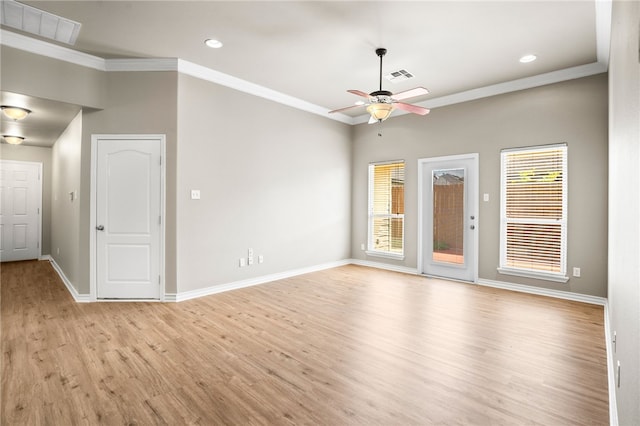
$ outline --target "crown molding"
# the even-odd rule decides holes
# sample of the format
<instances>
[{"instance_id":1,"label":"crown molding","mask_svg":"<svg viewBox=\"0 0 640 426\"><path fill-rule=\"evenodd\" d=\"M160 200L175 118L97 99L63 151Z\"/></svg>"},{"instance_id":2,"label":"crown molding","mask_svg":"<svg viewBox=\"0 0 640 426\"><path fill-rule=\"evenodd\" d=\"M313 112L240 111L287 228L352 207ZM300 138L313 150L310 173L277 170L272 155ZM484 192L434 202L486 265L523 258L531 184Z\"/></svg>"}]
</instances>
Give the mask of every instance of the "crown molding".
<instances>
[{"instance_id":1,"label":"crown molding","mask_svg":"<svg viewBox=\"0 0 640 426\"><path fill-rule=\"evenodd\" d=\"M152 58L148 59L144 58L133 58L129 59L105 59L105 71L110 72L117 72L121 71L126 72L163 71L178 71L178 59L172 58Z\"/></svg>"},{"instance_id":2,"label":"crown molding","mask_svg":"<svg viewBox=\"0 0 640 426\"><path fill-rule=\"evenodd\" d=\"M218 84L240 91L308 112L348 124L354 124L352 118L343 114L336 114L328 115L329 110L325 108L291 96L239 78L184 60L178 58L178 71L182 74L194 77L210 82Z\"/></svg>"},{"instance_id":3,"label":"crown molding","mask_svg":"<svg viewBox=\"0 0 640 426\"><path fill-rule=\"evenodd\" d=\"M607 66L599 62L574 67L501 83L470 90L427 100L415 104L427 108L434 108L452 105L484 98L508 93L575 79L607 72ZM356 124L368 123L369 115L364 116L359 116L355 118ZM400 110L394 110L394 116L406 115L410 113Z\"/></svg>"},{"instance_id":4,"label":"crown molding","mask_svg":"<svg viewBox=\"0 0 640 426\"><path fill-rule=\"evenodd\" d=\"M106 71L105 59L68 48L33 38L2 29L0 29L0 44L9 47L29 52L35 54L94 69L101 71Z\"/></svg>"}]
</instances>

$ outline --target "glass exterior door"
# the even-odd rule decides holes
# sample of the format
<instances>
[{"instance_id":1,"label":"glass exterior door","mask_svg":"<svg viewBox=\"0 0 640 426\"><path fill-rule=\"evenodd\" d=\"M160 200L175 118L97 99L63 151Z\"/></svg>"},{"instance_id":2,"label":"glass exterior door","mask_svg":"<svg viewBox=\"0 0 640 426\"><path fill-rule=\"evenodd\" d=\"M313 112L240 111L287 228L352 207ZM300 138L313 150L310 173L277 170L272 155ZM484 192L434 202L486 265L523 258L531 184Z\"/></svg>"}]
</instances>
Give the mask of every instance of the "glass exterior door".
<instances>
[{"instance_id":1,"label":"glass exterior door","mask_svg":"<svg viewBox=\"0 0 640 426\"><path fill-rule=\"evenodd\" d=\"M419 160L419 218L420 224L419 229L418 266L419 272L423 274L474 282L477 280L477 244L476 240L478 187L478 154L468 154L457 156L441 157Z\"/></svg>"}]
</instances>

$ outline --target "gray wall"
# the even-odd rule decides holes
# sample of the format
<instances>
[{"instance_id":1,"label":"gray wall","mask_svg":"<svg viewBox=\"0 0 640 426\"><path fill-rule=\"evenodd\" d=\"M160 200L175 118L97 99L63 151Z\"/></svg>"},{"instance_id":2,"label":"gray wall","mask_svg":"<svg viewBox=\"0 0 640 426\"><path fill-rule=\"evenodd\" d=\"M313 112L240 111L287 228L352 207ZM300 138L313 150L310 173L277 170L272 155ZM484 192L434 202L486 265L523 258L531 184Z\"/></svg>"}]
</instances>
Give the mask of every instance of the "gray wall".
<instances>
[{"instance_id":1,"label":"gray wall","mask_svg":"<svg viewBox=\"0 0 640 426\"><path fill-rule=\"evenodd\" d=\"M2 90L27 95L64 102L87 107L102 108L106 93L106 81L104 72L37 55L12 48L3 45L0 50L0 74Z\"/></svg>"},{"instance_id":2,"label":"gray wall","mask_svg":"<svg viewBox=\"0 0 640 426\"><path fill-rule=\"evenodd\" d=\"M616 389L619 425L639 424L640 418L640 203L640 87L639 42L640 2L614 1L609 79L610 91L609 95L610 109L609 154L610 167L609 184L609 305L611 333L617 332L617 349L612 355L615 362L621 365L620 387Z\"/></svg>"},{"instance_id":3,"label":"gray wall","mask_svg":"<svg viewBox=\"0 0 640 426\"><path fill-rule=\"evenodd\" d=\"M349 258L350 252L351 143L349 126L263 99L180 74L178 97L178 126L177 243L178 291L182 292ZM247 248L253 248L256 260L253 266L238 267L239 258L247 257ZM190 200L190 189L200 189L201 200ZM258 255L264 255L263 265L257 262Z\"/></svg>"},{"instance_id":4,"label":"gray wall","mask_svg":"<svg viewBox=\"0 0 640 426\"><path fill-rule=\"evenodd\" d=\"M435 109L427 116L406 115L393 118L379 125L362 124L355 127L353 140L352 257L417 268L417 161L421 158L478 152L480 157L480 198L485 192L491 196L489 202L480 201L479 224L479 278L510 282L604 297L607 291L607 76L603 74ZM571 278L567 284L501 275L496 270L499 263L500 150L504 148L560 143L568 143L569 166L568 270L575 266L582 268L582 278ZM367 238L367 166L371 161L406 160L405 205L405 261L387 261L380 258L368 258L360 248ZM383 137L376 136L380 130Z\"/></svg>"},{"instance_id":5,"label":"gray wall","mask_svg":"<svg viewBox=\"0 0 640 426\"><path fill-rule=\"evenodd\" d=\"M42 248L41 252L42 256L51 254L50 246L51 236L51 192L52 194L51 184L52 149L44 147L37 147L22 145L14 145L0 144L0 159L7 160L22 161L42 163L43 176L42 183Z\"/></svg>"},{"instance_id":6,"label":"gray wall","mask_svg":"<svg viewBox=\"0 0 640 426\"><path fill-rule=\"evenodd\" d=\"M177 91L177 72L111 72L106 74L106 95L104 100L105 110L85 111L83 121L82 152L81 158L82 166L82 180L81 193L86 195L81 198L80 229L80 248L81 280L80 293L88 294L90 281L90 233L90 205L89 200L91 176L91 134L166 134L166 215L165 219L166 241L165 279L167 292L174 292L176 287L175 261L176 257L175 245L176 241L175 214L176 209L175 188L176 177Z\"/></svg>"},{"instance_id":7,"label":"gray wall","mask_svg":"<svg viewBox=\"0 0 640 426\"><path fill-rule=\"evenodd\" d=\"M79 112L55 143L52 149L52 181L51 220L52 224L51 241L52 256L56 263L60 267L71 284L79 293L83 293L83 280L80 274L81 267L80 260L80 230L79 226L81 212L80 207L81 193L81 165L80 161L82 140L82 112ZM74 200L69 196L69 192L74 192ZM80 196L79 200L76 196Z\"/></svg>"}]
</instances>

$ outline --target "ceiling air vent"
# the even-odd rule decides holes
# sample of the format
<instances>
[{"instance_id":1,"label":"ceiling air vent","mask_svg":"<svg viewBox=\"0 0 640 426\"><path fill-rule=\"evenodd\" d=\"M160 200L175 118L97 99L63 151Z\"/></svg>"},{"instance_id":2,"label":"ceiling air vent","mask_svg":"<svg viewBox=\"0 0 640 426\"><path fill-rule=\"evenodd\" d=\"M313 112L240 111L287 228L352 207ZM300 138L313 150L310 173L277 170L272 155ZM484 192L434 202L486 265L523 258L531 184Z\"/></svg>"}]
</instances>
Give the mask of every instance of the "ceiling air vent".
<instances>
[{"instance_id":1,"label":"ceiling air vent","mask_svg":"<svg viewBox=\"0 0 640 426\"><path fill-rule=\"evenodd\" d=\"M75 43L82 24L18 2L13 0L2 0L0 8L0 24L8 26L29 33L61 42L72 45Z\"/></svg>"},{"instance_id":2,"label":"ceiling air vent","mask_svg":"<svg viewBox=\"0 0 640 426\"><path fill-rule=\"evenodd\" d=\"M414 77L411 73L404 69L400 69L402 70L395 71L390 73L386 75L385 76L386 79L391 82L396 83L407 80Z\"/></svg>"}]
</instances>

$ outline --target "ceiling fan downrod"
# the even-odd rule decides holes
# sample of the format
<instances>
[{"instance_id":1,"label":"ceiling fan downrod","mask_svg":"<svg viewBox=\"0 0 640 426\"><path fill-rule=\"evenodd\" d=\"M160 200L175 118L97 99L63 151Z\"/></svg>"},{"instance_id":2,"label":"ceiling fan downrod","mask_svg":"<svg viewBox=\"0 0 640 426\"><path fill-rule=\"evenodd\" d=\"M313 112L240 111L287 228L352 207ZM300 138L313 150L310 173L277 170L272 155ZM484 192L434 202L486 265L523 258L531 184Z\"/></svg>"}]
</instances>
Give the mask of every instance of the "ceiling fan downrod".
<instances>
[{"instance_id":1,"label":"ceiling fan downrod","mask_svg":"<svg viewBox=\"0 0 640 426\"><path fill-rule=\"evenodd\" d=\"M392 94L391 92L382 90L382 68L383 56L387 53L387 49L383 48L379 48L375 50L376 54L380 59L379 76L379 90L374 92L370 93L370 96L374 97L381 96L391 96Z\"/></svg>"}]
</instances>

